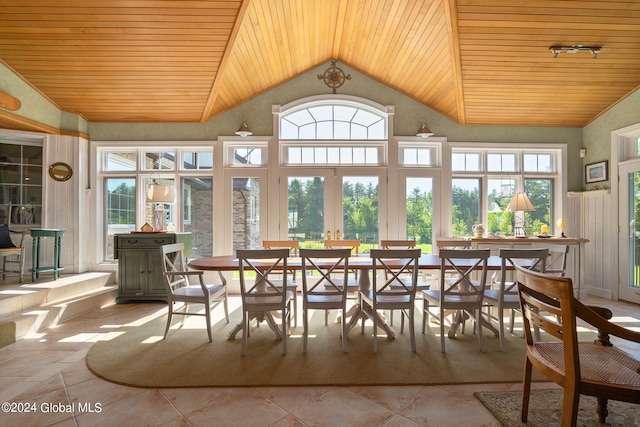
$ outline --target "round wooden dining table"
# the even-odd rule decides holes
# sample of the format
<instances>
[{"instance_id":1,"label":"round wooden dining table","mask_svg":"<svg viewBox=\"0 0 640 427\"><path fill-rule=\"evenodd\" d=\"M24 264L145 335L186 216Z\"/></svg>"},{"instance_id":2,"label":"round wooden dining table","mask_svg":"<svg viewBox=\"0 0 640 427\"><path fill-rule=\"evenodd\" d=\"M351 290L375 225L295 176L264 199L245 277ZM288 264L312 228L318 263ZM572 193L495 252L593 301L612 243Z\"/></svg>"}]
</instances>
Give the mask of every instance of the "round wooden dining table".
<instances>
[{"instance_id":1,"label":"round wooden dining table","mask_svg":"<svg viewBox=\"0 0 640 427\"><path fill-rule=\"evenodd\" d=\"M222 272L239 271L239 261L235 255L220 255L222 256L204 257L191 260L188 264L191 269ZM358 254L349 258L349 269L359 270L358 279L358 286L360 290L367 290L371 287L369 273L373 266L372 260L368 254ZM420 270L441 270L441 258L434 254L422 254L417 262ZM357 325L358 321L367 315L362 311L363 307L358 301L344 317L349 317L347 328L348 332ZM266 320L278 339L282 338L281 332L271 314L267 313L256 314L260 320ZM386 332L388 339L393 339L395 335L394 331L386 322L383 316L376 313L380 327ZM298 257L288 257L287 262L287 270L302 270L302 259ZM488 260L487 270L501 270L501 257L492 255ZM232 341L243 326L241 322L227 335ZM472 264L472 260L465 260L458 265ZM226 278L220 273L221 280L226 284ZM454 325L453 334L458 325ZM489 323L490 329L495 330ZM497 329L493 333L498 334Z\"/></svg>"}]
</instances>

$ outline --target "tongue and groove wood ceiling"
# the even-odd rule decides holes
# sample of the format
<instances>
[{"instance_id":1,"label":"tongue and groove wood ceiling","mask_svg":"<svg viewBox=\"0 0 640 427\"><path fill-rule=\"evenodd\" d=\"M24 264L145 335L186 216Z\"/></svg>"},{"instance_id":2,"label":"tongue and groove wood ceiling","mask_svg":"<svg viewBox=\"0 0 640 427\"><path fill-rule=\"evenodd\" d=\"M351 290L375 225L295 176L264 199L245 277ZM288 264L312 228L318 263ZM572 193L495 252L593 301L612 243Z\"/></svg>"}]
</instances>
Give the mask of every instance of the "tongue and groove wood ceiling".
<instances>
[{"instance_id":1,"label":"tongue and groove wood ceiling","mask_svg":"<svg viewBox=\"0 0 640 427\"><path fill-rule=\"evenodd\" d=\"M640 1L487 0L255 0L233 1L179 0L0 0L0 60L63 110L81 115L90 122L203 122L297 76L334 59L405 94L463 125L583 126L640 86ZM554 59L550 45L603 46L595 61L589 52L561 53Z\"/></svg>"}]
</instances>

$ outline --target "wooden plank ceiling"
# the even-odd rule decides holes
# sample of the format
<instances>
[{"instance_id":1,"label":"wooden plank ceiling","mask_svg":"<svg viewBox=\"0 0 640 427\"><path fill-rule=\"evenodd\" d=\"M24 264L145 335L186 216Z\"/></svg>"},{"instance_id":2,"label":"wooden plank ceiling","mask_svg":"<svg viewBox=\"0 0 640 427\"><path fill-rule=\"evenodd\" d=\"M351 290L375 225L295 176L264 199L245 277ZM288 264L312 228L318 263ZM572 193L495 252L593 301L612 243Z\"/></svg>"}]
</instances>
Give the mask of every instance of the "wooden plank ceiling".
<instances>
[{"instance_id":1,"label":"wooden plank ceiling","mask_svg":"<svg viewBox=\"0 0 640 427\"><path fill-rule=\"evenodd\" d=\"M640 1L482 0L253 0L236 1L178 0L32 0L26 1L0 0L0 59L64 111L76 113L90 121L133 122L199 122L207 120L317 66L337 60L421 102L461 124L490 125L583 126L640 85ZM595 61L588 52L563 53L554 59L549 46L577 44L603 47ZM348 93L348 82L337 93ZM0 92L10 92L0 81Z\"/></svg>"}]
</instances>

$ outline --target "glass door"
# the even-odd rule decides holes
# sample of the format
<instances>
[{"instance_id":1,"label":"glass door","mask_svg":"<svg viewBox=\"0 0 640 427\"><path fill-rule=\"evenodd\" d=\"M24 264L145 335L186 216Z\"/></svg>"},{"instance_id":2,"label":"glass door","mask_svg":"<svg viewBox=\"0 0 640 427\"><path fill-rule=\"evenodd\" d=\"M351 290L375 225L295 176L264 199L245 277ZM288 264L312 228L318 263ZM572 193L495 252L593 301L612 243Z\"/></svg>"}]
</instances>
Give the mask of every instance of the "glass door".
<instances>
[{"instance_id":1,"label":"glass door","mask_svg":"<svg viewBox=\"0 0 640 427\"><path fill-rule=\"evenodd\" d=\"M285 206L286 219L281 217L281 223L286 223L286 236L280 236L284 238L299 240L301 247L322 247L324 239L359 239L365 252L367 248L378 245L381 220L385 217L385 213L381 212L379 200L384 200L386 189L382 188L381 170L372 170L349 168L329 169L325 168L297 169L282 169L284 175L280 185L286 184L287 188L280 193L287 198L281 201L281 206Z\"/></svg>"},{"instance_id":2,"label":"glass door","mask_svg":"<svg viewBox=\"0 0 640 427\"><path fill-rule=\"evenodd\" d=\"M267 193L266 188L266 171L262 170L233 169L226 172L225 177L225 198L231 202L223 204L223 206L231 206L223 214L225 227L223 232L224 238L224 253L234 253L238 249L260 249L265 231L261 221L262 215L266 210Z\"/></svg>"},{"instance_id":3,"label":"glass door","mask_svg":"<svg viewBox=\"0 0 640 427\"><path fill-rule=\"evenodd\" d=\"M619 211L620 242L619 255L619 273L620 277L619 288L619 299L636 303L640 303L640 160L620 165L619 172L620 176L619 189L620 206Z\"/></svg>"},{"instance_id":4,"label":"glass door","mask_svg":"<svg viewBox=\"0 0 640 427\"><path fill-rule=\"evenodd\" d=\"M421 248L423 254L433 253L433 246L436 236L441 235L439 230L440 224L440 207L439 177L438 173L428 172L412 169L401 171L399 182L399 207L397 214L399 222L397 239L416 239L416 247Z\"/></svg>"},{"instance_id":5,"label":"glass door","mask_svg":"<svg viewBox=\"0 0 640 427\"><path fill-rule=\"evenodd\" d=\"M323 170L305 172L301 171L287 176L281 181L287 184L287 190L281 192L286 198L284 211L286 215L286 227L280 227L280 229L286 228L286 235L280 237L284 239L299 240L301 247L322 247L322 243L325 238L325 225L327 220L325 212L332 211L331 201L327 194L332 194L333 181L329 178L334 174Z\"/></svg>"}]
</instances>

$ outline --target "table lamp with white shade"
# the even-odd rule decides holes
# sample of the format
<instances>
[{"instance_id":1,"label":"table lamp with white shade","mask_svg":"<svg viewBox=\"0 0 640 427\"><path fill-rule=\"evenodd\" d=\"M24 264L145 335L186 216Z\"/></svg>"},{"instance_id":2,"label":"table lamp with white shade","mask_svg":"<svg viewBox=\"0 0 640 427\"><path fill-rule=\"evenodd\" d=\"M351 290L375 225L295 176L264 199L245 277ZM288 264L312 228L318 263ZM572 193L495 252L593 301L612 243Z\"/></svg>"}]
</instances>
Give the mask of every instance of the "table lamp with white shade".
<instances>
[{"instance_id":1,"label":"table lamp with white shade","mask_svg":"<svg viewBox=\"0 0 640 427\"><path fill-rule=\"evenodd\" d=\"M166 227L166 219L164 205L166 203L175 203L175 191L174 186L158 184L150 184L147 193L147 201L155 204L154 211L154 231L165 231Z\"/></svg>"},{"instance_id":2,"label":"table lamp with white shade","mask_svg":"<svg viewBox=\"0 0 640 427\"><path fill-rule=\"evenodd\" d=\"M527 237L525 227L524 212L522 217L517 217L517 212L522 211L534 211L535 209L526 193L522 192L514 194L506 210L514 212L514 237L521 238Z\"/></svg>"},{"instance_id":3,"label":"table lamp with white shade","mask_svg":"<svg viewBox=\"0 0 640 427\"><path fill-rule=\"evenodd\" d=\"M557 228L559 228L561 232L561 236L559 237L566 237L564 230L566 227L566 223L564 219L563 218L559 218L556 223Z\"/></svg>"}]
</instances>

